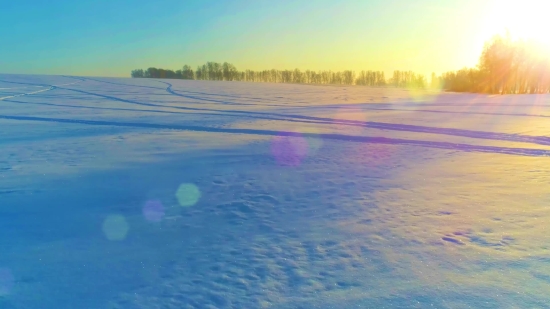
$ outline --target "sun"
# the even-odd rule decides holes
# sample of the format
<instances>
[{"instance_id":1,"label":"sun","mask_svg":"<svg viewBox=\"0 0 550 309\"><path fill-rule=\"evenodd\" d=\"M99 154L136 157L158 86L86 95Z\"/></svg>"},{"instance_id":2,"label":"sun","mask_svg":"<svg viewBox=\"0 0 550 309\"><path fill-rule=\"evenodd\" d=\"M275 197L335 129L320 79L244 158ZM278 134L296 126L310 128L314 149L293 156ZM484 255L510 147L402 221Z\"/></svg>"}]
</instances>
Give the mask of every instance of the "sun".
<instances>
[{"instance_id":1,"label":"sun","mask_svg":"<svg viewBox=\"0 0 550 309\"><path fill-rule=\"evenodd\" d=\"M505 30L509 31L510 35L515 39L520 39L530 41L534 41L547 47L550 47L550 20L548 13L550 10L550 1L546 0L493 0L487 8L487 17L484 22L484 30L494 33L501 33Z\"/></svg>"}]
</instances>

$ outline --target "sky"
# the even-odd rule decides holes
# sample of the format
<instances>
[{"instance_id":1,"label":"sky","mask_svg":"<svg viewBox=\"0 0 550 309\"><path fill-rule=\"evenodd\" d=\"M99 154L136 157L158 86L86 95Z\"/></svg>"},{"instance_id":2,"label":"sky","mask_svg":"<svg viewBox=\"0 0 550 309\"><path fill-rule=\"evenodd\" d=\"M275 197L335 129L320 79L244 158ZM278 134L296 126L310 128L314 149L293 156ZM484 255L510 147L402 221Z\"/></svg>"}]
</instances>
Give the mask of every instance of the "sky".
<instances>
[{"instance_id":1,"label":"sky","mask_svg":"<svg viewBox=\"0 0 550 309\"><path fill-rule=\"evenodd\" d=\"M528 32L527 26L547 18L534 12L543 12L525 4L545 6L544 1L530 0L517 1L507 0L310 0L305 1L291 0L219 0L155 0L20 0L14 1L0 0L0 73L43 74L55 74L129 77L131 69L153 67L177 70L187 63L194 67L207 61L231 62L239 69L259 69L366 70L409 70L428 75L475 65L486 40L510 27L519 29L519 34ZM548 23L540 33L544 36Z\"/></svg>"}]
</instances>

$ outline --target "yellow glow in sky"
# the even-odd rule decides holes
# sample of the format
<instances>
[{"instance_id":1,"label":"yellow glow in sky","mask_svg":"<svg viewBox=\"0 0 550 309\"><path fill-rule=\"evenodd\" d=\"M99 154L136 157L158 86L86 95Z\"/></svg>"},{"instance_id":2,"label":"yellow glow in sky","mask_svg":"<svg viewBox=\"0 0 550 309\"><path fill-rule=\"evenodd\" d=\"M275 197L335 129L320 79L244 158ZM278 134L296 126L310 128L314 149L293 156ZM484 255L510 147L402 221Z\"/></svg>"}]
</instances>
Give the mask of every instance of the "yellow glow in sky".
<instances>
[{"instance_id":1,"label":"yellow glow in sky","mask_svg":"<svg viewBox=\"0 0 550 309\"><path fill-rule=\"evenodd\" d=\"M226 0L166 0L169 4L162 6L149 1L137 0L141 4L129 7L118 1L103 3L74 2L74 7L70 7L64 2L56 2L55 6L37 1L31 12L26 5L15 3L0 23L0 35L4 48L0 49L0 73L26 73L110 76L128 76L132 69L153 67L177 70L185 64L195 67L209 61L233 63L240 70L284 69L319 70L370 70L385 71L388 75L394 70L410 70L427 75L476 65L484 43L496 34L502 34L508 29L515 38L535 39L550 45L550 38L548 34L550 1L536 0L322 0L301 1L287 0L270 1ZM151 18L135 18L151 14Z\"/></svg>"},{"instance_id":2,"label":"yellow glow in sky","mask_svg":"<svg viewBox=\"0 0 550 309\"><path fill-rule=\"evenodd\" d=\"M550 1L540 0L526 0L522 1L504 0L493 1L488 13L490 13L483 26L485 32L498 33L502 33L504 29L508 29L513 37L517 39L534 40L546 45L550 45Z\"/></svg>"}]
</instances>

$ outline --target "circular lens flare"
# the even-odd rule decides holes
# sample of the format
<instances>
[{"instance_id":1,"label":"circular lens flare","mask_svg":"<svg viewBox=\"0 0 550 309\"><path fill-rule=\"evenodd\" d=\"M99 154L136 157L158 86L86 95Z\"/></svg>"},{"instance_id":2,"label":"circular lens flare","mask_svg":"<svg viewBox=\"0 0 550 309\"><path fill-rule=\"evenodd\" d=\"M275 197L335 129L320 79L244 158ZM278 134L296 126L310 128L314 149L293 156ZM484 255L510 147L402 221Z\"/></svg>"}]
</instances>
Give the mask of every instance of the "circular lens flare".
<instances>
[{"instance_id":1,"label":"circular lens flare","mask_svg":"<svg viewBox=\"0 0 550 309\"><path fill-rule=\"evenodd\" d=\"M307 140L303 137L288 133L281 133L280 135L276 136L272 139L271 146L271 152L278 164L285 166L297 166L301 164L303 160L307 155L308 151L308 144Z\"/></svg>"},{"instance_id":2,"label":"circular lens flare","mask_svg":"<svg viewBox=\"0 0 550 309\"><path fill-rule=\"evenodd\" d=\"M163 218L165 215L165 213L163 205L160 200L148 200L143 207L143 214L146 220L153 222L160 222Z\"/></svg>"},{"instance_id":3,"label":"circular lens flare","mask_svg":"<svg viewBox=\"0 0 550 309\"><path fill-rule=\"evenodd\" d=\"M111 241L120 241L125 239L129 230L129 225L127 222L125 217L121 215L110 215L104 220L103 224L102 229L107 239Z\"/></svg>"},{"instance_id":4,"label":"circular lens flare","mask_svg":"<svg viewBox=\"0 0 550 309\"><path fill-rule=\"evenodd\" d=\"M322 137L320 133L317 129L310 127L304 127L299 129L299 132L302 132L307 143L307 154L308 156L312 156L316 155L323 145L323 141Z\"/></svg>"},{"instance_id":5,"label":"circular lens flare","mask_svg":"<svg viewBox=\"0 0 550 309\"><path fill-rule=\"evenodd\" d=\"M201 197L201 193L199 189L196 185L189 183L184 183L179 186L176 192L176 197L180 206L185 207L189 207L195 205Z\"/></svg>"}]
</instances>

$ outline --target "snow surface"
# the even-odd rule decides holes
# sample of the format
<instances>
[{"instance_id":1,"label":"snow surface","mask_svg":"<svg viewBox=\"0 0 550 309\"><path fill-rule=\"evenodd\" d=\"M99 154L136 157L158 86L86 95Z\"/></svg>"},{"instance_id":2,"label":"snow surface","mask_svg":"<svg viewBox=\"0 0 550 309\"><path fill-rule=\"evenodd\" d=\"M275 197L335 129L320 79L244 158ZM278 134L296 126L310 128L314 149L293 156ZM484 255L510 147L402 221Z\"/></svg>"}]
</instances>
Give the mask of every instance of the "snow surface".
<instances>
[{"instance_id":1,"label":"snow surface","mask_svg":"<svg viewBox=\"0 0 550 309\"><path fill-rule=\"evenodd\" d=\"M490 308L549 308L550 298L550 142L550 97L545 95L492 96L468 94L442 94L398 89L200 81L0 75L0 308Z\"/></svg>"}]
</instances>

